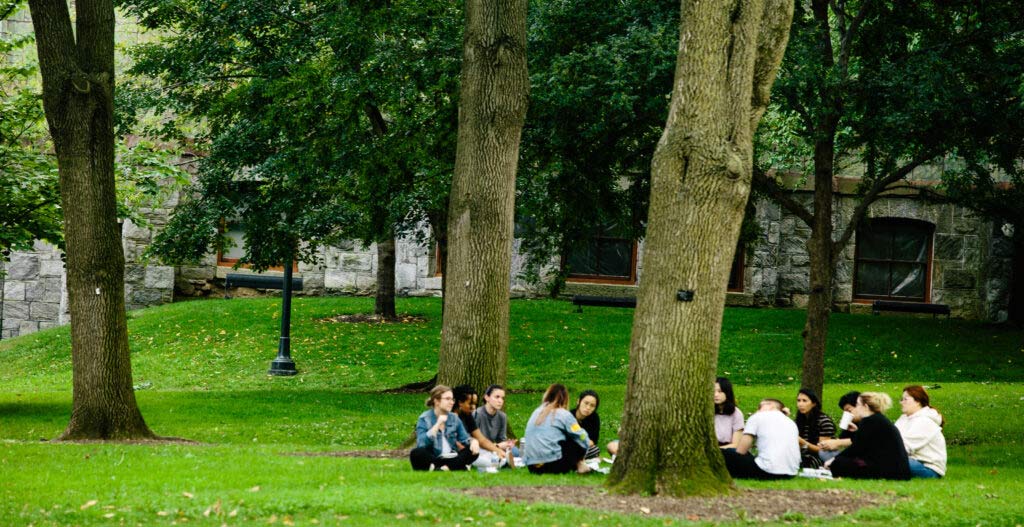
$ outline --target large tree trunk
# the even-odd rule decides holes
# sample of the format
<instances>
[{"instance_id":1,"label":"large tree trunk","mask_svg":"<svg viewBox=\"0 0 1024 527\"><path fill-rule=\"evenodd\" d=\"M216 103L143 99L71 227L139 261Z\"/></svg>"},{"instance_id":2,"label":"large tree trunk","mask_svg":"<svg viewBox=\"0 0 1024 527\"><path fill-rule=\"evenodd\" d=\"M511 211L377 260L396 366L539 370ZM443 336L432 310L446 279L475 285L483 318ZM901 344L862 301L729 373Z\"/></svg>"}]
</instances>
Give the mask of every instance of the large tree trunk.
<instances>
[{"instance_id":1,"label":"large tree trunk","mask_svg":"<svg viewBox=\"0 0 1024 527\"><path fill-rule=\"evenodd\" d=\"M514 215L515 181L521 133L527 109L529 86L526 58L526 0L467 0L460 96L458 140L448 219L448 256L442 338L439 355L438 382L447 385L470 384L481 390L488 384L504 382L507 364L510 273Z\"/></svg>"},{"instance_id":2,"label":"large tree trunk","mask_svg":"<svg viewBox=\"0 0 1024 527\"><path fill-rule=\"evenodd\" d=\"M124 302L124 260L116 214L114 175L113 93L114 87L114 9L110 0L77 0L77 26L73 32L66 0L31 0L30 4L42 76L45 112L57 154L65 232L67 279L71 320L73 380L73 407L70 422L61 439L133 439L153 437L139 411L133 391Z\"/></svg>"},{"instance_id":3,"label":"large tree trunk","mask_svg":"<svg viewBox=\"0 0 1024 527\"><path fill-rule=\"evenodd\" d=\"M681 4L680 43L669 117L652 162L651 198L644 258L645 268L640 284L630 352L630 364L619 457L608 481L616 491L681 495L721 493L729 489L731 482L715 438L711 392L716 372L720 331L729 273L751 184L753 132L767 103L768 94L787 41L793 9L792 0L716 1L683 0Z\"/></svg>"},{"instance_id":4,"label":"large tree trunk","mask_svg":"<svg viewBox=\"0 0 1024 527\"><path fill-rule=\"evenodd\" d=\"M376 280L377 286L375 302L375 314L387 319L393 319L397 318L395 306L395 295L396 289L395 280L396 258L396 243L393 235L377 243L378 267Z\"/></svg>"}]
</instances>

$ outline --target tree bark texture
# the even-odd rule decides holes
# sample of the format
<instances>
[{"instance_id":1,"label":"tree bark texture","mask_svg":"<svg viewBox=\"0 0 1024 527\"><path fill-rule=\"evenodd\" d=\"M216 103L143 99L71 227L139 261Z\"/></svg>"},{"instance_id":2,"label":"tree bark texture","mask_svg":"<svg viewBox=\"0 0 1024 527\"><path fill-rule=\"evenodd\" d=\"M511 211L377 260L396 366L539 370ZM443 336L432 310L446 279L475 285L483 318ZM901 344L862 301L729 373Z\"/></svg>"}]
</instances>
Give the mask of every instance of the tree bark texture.
<instances>
[{"instance_id":1,"label":"tree bark texture","mask_svg":"<svg viewBox=\"0 0 1024 527\"><path fill-rule=\"evenodd\" d=\"M681 1L680 44L667 125L654 154L643 277L640 283L630 351L630 363L619 456L607 483L617 492L675 495L717 494L730 490L731 482L715 438L711 393L717 365L719 340L727 282L752 179L752 136L768 101L768 95L787 42L793 10L792 0L685 0ZM693 291L692 301L677 300L678 291Z\"/></svg>"},{"instance_id":2,"label":"tree bark texture","mask_svg":"<svg viewBox=\"0 0 1024 527\"><path fill-rule=\"evenodd\" d=\"M452 386L467 383L481 390L489 384L505 382L507 363L511 254L513 237L515 182L521 133L527 109L529 86L526 58L526 0L467 0L459 108L458 139L448 218L448 253L442 338L439 355L438 382Z\"/></svg>"},{"instance_id":3,"label":"tree bark texture","mask_svg":"<svg viewBox=\"0 0 1024 527\"><path fill-rule=\"evenodd\" d=\"M842 98L835 87L827 84L821 96L823 103L814 123L814 206L810 238L807 243L810 264L809 291L805 327L802 333L804 344L801 378L802 386L810 389L820 396L823 390L824 374L824 362L833 296L832 289L835 261L833 252L842 249L833 245L833 186L835 139L843 106ZM811 7L817 26L818 55L822 58L823 66L829 69L834 67L832 37L827 0L814 0Z\"/></svg>"},{"instance_id":4,"label":"tree bark texture","mask_svg":"<svg viewBox=\"0 0 1024 527\"><path fill-rule=\"evenodd\" d=\"M71 320L73 379L73 405L70 423L60 439L137 439L154 438L140 414L133 391L124 300L124 259L116 213L114 165L113 101L114 83L114 10L111 0L77 0L76 5L76 26L73 30L66 0L31 0L30 4L42 76L45 113L57 155L66 244L67 280Z\"/></svg>"},{"instance_id":5,"label":"tree bark texture","mask_svg":"<svg viewBox=\"0 0 1024 527\"><path fill-rule=\"evenodd\" d=\"M395 291L396 243L393 235L377 243L378 267L376 280L377 286L375 301L375 314L387 319L393 319L397 318L395 306Z\"/></svg>"}]
</instances>

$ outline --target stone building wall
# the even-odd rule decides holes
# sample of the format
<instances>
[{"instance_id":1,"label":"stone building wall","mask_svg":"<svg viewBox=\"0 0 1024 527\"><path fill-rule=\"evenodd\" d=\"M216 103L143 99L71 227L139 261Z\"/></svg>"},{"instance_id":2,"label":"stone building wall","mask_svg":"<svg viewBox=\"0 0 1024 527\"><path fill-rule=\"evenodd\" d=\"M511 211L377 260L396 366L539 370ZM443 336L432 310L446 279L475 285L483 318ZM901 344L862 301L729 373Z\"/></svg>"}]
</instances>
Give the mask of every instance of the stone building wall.
<instances>
[{"instance_id":1,"label":"stone building wall","mask_svg":"<svg viewBox=\"0 0 1024 527\"><path fill-rule=\"evenodd\" d=\"M67 323L66 311L67 297L64 268L59 249L45 242L38 241L31 251L12 252L10 261L3 265L6 276L0 279L2 286L2 295L0 305L0 337L8 338L29 333Z\"/></svg>"},{"instance_id":2,"label":"stone building wall","mask_svg":"<svg viewBox=\"0 0 1024 527\"><path fill-rule=\"evenodd\" d=\"M958 206L930 203L904 196L879 199L868 211L869 217L900 217L926 221L934 225L931 289L931 302L949 304L955 316L996 321L1007 319L1013 253L1012 234ZM757 219L763 230L760 240L746 251L743 291L729 293L729 304L792 307L803 307L807 300L810 258L805 247L811 231L804 223L768 200L756 203ZM223 293L223 280L228 272L247 272L217 265L216 255L211 255L198 265L174 267L143 261L141 255L152 239L152 232L165 225L173 200L164 208L144 212L150 227L141 227L127 221L122 229L126 259L125 290L127 308L137 309L188 297ZM2 283L2 339L68 323L65 277L59 250L40 241L32 251L14 253L5 268L7 276ZM355 241L320 249L319 263L299 265L296 275L303 277L302 295L344 294L369 295L375 293L377 265L376 246L363 247ZM442 280L436 268L434 246L408 237L397 242L396 290L399 295L441 296ZM868 311L870 305L853 300L853 274L856 237L841 253L835 275L833 297L839 310ZM582 294L635 297L637 286L569 282L564 289L565 295ZM525 261L515 242L510 286L512 296L542 296L546 288L525 282L521 275ZM844 225L856 205L856 198L840 195L834 204L836 225ZM637 277L643 276L642 245L640 241L637 266ZM805 203L812 199L809 193L796 194ZM549 272L557 270L558 260L552 260Z\"/></svg>"},{"instance_id":3,"label":"stone building wall","mask_svg":"<svg viewBox=\"0 0 1024 527\"><path fill-rule=\"evenodd\" d=\"M978 217L965 208L948 204L931 203L907 196L895 196L881 199L870 206L868 218L905 218L925 221L934 225L931 279L931 302L949 305L954 316L973 319L1006 320L1013 253L1011 239L990 222ZM746 290L753 294L756 304L801 307L806 306L809 280L809 256L806 245L811 233L809 227L796 217L783 211L777 204L762 200L757 205L757 218L762 228L762 236L752 251L754 256L747 264ZM834 302L840 310L867 311L869 306L853 299L853 277L856 236L843 250L837 263L833 283ZM840 236L838 229L846 225L858 202L854 197L840 195L834 201L834 239ZM806 205L812 198L808 193L797 196Z\"/></svg>"}]
</instances>

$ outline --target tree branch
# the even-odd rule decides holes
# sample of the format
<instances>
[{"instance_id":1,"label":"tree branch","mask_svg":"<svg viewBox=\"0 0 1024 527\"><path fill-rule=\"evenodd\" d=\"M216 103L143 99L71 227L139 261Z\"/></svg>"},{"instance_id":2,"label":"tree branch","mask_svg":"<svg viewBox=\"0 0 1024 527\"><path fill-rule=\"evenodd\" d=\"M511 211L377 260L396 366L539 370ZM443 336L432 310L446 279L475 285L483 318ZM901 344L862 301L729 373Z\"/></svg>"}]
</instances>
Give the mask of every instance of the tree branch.
<instances>
[{"instance_id":1,"label":"tree branch","mask_svg":"<svg viewBox=\"0 0 1024 527\"><path fill-rule=\"evenodd\" d=\"M850 51L850 45L853 35L855 35L867 13L872 0L864 0L855 16L848 26L841 29L842 36L840 42L839 63L844 80L848 77L848 67ZM844 15L843 19L845 19L845 10Z\"/></svg>"},{"instance_id":2,"label":"tree branch","mask_svg":"<svg viewBox=\"0 0 1024 527\"><path fill-rule=\"evenodd\" d=\"M785 188L774 179L768 176L766 172L755 165L753 173L753 185L759 190L763 192L789 212L799 218L810 227L813 222L813 215L808 209L794 199L790 190Z\"/></svg>"},{"instance_id":3,"label":"tree branch","mask_svg":"<svg viewBox=\"0 0 1024 527\"><path fill-rule=\"evenodd\" d=\"M759 30L757 36L757 46L753 78L753 89L751 93L751 103L750 126L751 134L755 130L769 102L771 88L782 60L788 41L794 10L794 2L790 0L765 0Z\"/></svg>"},{"instance_id":4,"label":"tree branch","mask_svg":"<svg viewBox=\"0 0 1024 527\"><path fill-rule=\"evenodd\" d=\"M903 166L884 177L876 180L862 197L860 202L855 209L840 238L833 242L832 258L832 266L836 261L839 253L847 244L869 208L879 197L881 193L889 189L891 185L903 179L923 163L936 157L939 153L934 150L927 150Z\"/></svg>"}]
</instances>

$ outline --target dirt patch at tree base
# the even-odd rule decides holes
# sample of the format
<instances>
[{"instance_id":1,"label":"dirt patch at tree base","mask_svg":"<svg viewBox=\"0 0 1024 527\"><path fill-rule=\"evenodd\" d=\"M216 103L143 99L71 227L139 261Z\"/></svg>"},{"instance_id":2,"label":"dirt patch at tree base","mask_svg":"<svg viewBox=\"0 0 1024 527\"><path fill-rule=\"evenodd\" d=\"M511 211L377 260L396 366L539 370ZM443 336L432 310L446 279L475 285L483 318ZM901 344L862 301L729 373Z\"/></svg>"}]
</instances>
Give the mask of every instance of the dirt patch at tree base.
<instances>
[{"instance_id":1,"label":"dirt patch at tree base","mask_svg":"<svg viewBox=\"0 0 1024 527\"><path fill-rule=\"evenodd\" d=\"M497 500L568 505L586 509L628 514L672 517L692 521L724 521L747 520L764 521L777 520L800 521L811 518L848 515L864 507L875 507L891 503L896 499L891 496L835 489L819 490L738 490L727 496L710 498L704 497L676 498L657 496L630 496L610 494L604 489L586 486L500 486L462 489L462 492L472 496Z\"/></svg>"},{"instance_id":2,"label":"dirt patch at tree base","mask_svg":"<svg viewBox=\"0 0 1024 527\"><path fill-rule=\"evenodd\" d=\"M403 324L424 323L428 321L426 317L418 315L406 314L400 314L394 319L387 318L374 314L362 314L341 314L329 317L322 318L317 321L327 323L356 323L379 324Z\"/></svg>"}]
</instances>

